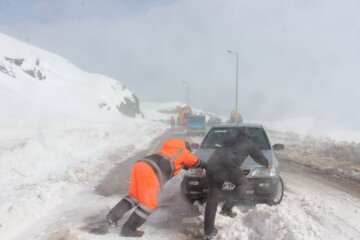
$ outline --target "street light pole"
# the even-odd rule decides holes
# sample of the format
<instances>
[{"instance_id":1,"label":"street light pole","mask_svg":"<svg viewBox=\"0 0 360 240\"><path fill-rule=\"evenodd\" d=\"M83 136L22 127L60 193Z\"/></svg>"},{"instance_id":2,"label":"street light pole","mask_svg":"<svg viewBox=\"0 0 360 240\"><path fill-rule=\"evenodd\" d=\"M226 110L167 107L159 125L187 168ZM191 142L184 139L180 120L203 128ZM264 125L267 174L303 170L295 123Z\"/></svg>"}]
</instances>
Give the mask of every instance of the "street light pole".
<instances>
[{"instance_id":1,"label":"street light pole","mask_svg":"<svg viewBox=\"0 0 360 240\"><path fill-rule=\"evenodd\" d=\"M184 81L182 82L186 84L186 105L189 106L189 86L187 85L189 85L187 81Z\"/></svg>"},{"instance_id":2,"label":"street light pole","mask_svg":"<svg viewBox=\"0 0 360 240\"><path fill-rule=\"evenodd\" d=\"M236 56L236 87L235 91L236 89L235 98L235 110L237 114L238 112L238 61L239 53L235 51L228 50L227 52L233 54L237 55Z\"/></svg>"}]
</instances>

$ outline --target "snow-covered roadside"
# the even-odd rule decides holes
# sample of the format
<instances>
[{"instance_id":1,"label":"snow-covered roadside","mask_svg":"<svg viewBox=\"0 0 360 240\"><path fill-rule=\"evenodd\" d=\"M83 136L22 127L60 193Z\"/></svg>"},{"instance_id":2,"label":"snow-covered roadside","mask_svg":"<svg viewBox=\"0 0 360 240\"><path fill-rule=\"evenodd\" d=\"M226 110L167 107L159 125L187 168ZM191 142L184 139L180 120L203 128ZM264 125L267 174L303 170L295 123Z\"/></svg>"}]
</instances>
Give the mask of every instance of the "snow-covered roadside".
<instances>
[{"instance_id":1,"label":"snow-covered roadside","mask_svg":"<svg viewBox=\"0 0 360 240\"><path fill-rule=\"evenodd\" d=\"M40 218L65 199L82 189L88 181L92 181L100 176L114 164L125 159L136 151L146 148L152 139L164 132L166 126L162 124L152 123L142 120L121 121L116 125L97 125L54 123L17 122L0 124L1 133L0 140L0 186L1 190L0 201L0 233L1 239L9 239L35 221Z\"/></svg>"},{"instance_id":2,"label":"snow-covered roadside","mask_svg":"<svg viewBox=\"0 0 360 240\"><path fill-rule=\"evenodd\" d=\"M269 130L267 130L272 143L281 143L285 144L285 149L277 152L278 156L283 159L302 164L309 167L314 168L339 177L348 179L356 182L360 182L360 143L353 142L337 141L327 138L320 138L307 135L307 136L287 132L280 132Z\"/></svg>"},{"instance_id":3,"label":"snow-covered roadside","mask_svg":"<svg viewBox=\"0 0 360 240\"><path fill-rule=\"evenodd\" d=\"M259 204L254 207L250 206L241 206L235 209L238 215L237 217L233 219L217 214L216 219L216 225L219 231L216 240L284 240L325 240L332 239L340 240L359 239L360 235L360 200L350 194L326 184L322 182L320 177L315 174L300 171L289 168L283 171L281 175L285 183L285 192L283 200L280 205L273 206L269 206L265 204ZM189 222L189 227L197 229L202 229L203 215L194 220Z\"/></svg>"},{"instance_id":4,"label":"snow-covered roadside","mask_svg":"<svg viewBox=\"0 0 360 240\"><path fill-rule=\"evenodd\" d=\"M253 208L240 207L237 211L238 215L235 219L231 219L218 215L216 220L219 227L219 233L216 239L227 240L233 240L237 239L246 240L271 240L275 239L282 240L299 240L356 239L360 238L359 210L360 204L359 200L352 197L348 194L338 191L311 179L308 179L304 176L298 176L291 173L284 173L283 177L285 181L287 189L283 200L281 204L277 206L270 206L263 204L257 205Z\"/></svg>"},{"instance_id":5,"label":"snow-covered roadside","mask_svg":"<svg viewBox=\"0 0 360 240\"><path fill-rule=\"evenodd\" d=\"M216 240L239 239L264 240L283 239L298 240L359 239L360 235L359 215L360 201L349 194L325 184L317 179L313 179L306 173L294 173L291 169L281 173L286 185L285 195L282 203L277 206L258 205L254 207L241 207L237 209L238 217L230 219L217 214L216 224L220 230ZM119 229L111 228L109 233L102 235L97 235L84 229L88 223L93 221L93 217L103 220L108 211L122 196L102 197L93 192L93 188L88 186L76 194L71 196L54 210L36 223L28 230L19 235L14 239L23 239L25 235L30 239L44 239L59 240L63 239L82 240L104 240L127 239L119 236ZM155 227L154 224L148 223L140 228L145 231L145 235L142 239L148 240L159 239L187 240L192 239L191 233L178 232L171 229ZM154 217L158 216L157 221L164 221L171 216L166 216L168 209L164 208L154 213ZM197 230L202 229L203 216L194 219L195 221L190 222L192 229ZM175 182L169 182L167 188L173 191L178 191L179 178L174 178ZM289 135L288 142L279 141L285 143L295 142L299 140ZM151 131L140 137L148 136ZM278 139L284 140L279 134ZM277 142L275 138L272 143ZM118 154L123 151L119 149ZM182 224L186 225L186 221Z\"/></svg>"},{"instance_id":6,"label":"snow-covered roadside","mask_svg":"<svg viewBox=\"0 0 360 240\"><path fill-rule=\"evenodd\" d=\"M360 235L359 215L360 201L351 195L323 183L310 175L295 172L291 170L282 172L282 176L286 184L286 189L283 201L280 205L272 206L261 204L254 206L241 206L234 209L239 215L233 219L217 214L216 219L216 226L219 231L216 240L311 240L340 240L359 239ZM88 222L96 222L96 219L103 220L110 206L113 206L122 196L106 197L101 197L89 190L75 197L78 202L69 203L68 210L59 209L59 213L54 213L56 221L45 231L38 235L33 239L47 239L58 240L62 239L91 240L104 240L129 239L120 236L119 231L126 217L120 222L118 230L112 227L106 235L99 235L92 233L85 229ZM176 240L189 240L198 239L198 233L202 231L203 215L184 219L182 225L186 230L181 232L163 227L155 227L162 223L166 226L167 216L169 209L159 209L154 213L155 221L160 221L156 226L150 221L140 228L146 232L141 239L148 240L158 239L163 240L171 239ZM173 178L167 185L162 195L167 191L177 191L181 178ZM167 203L171 208L175 207L171 203ZM175 204L181 204L178 200Z\"/></svg>"},{"instance_id":7,"label":"snow-covered roadside","mask_svg":"<svg viewBox=\"0 0 360 240\"><path fill-rule=\"evenodd\" d=\"M252 209L248 209L244 207L237 209L238 216L234 219L230 220L229 218L222 216L218 214L217 219L217 224L219 229L219 233L216 239L229 240L241 239L242 240L271 240L275 239L280 240L293 240L326 239L331 239L329 236L329 232L325 229L306 212L310 211L319 206L312 206L316 203L309 200L301 199L297 199L292 193L285 198L280 206L271 207L264 204L257 205ZM304 208L304 206L311 206L311 208L309 209Z\"/></svg>"},{"instance_id":8,"label":"snow-covered roadside","mask_svg":"<svg viewBox=\"0 0 360 240\"><path fill-rule=\"evenodd\" d=\"M277 131L285 132L290 133L294 133L306 136L312 136L316 138L338 141L360 142L360 133L359 129L351 129L345 125L341 125L327 120L322 120L309 116L308 117L304 116L304 117L283 120L281 121L261 121L262 124L268 128Z\"/></svg>"}]
</instances>

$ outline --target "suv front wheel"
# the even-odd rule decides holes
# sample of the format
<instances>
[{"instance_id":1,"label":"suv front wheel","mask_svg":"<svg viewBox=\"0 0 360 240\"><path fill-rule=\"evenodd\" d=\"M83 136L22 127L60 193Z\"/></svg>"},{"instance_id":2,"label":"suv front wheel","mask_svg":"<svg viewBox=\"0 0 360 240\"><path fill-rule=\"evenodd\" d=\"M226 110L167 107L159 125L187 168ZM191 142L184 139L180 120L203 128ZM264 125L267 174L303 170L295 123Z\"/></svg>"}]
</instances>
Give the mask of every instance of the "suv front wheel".
<instances>
[{"instance_id":1,"label":"suv front wheel","mask_svg":"<svg viewBox=\"0 0 360 240\"><path fill-rule=\"evenodd\" d=\"M266 201L267 204L271 206L279 204L282 200L284 191L284 184L282 179L280 176L280 179L277 184L275 192L271 198Z\"/></svg>"}]
</instances>

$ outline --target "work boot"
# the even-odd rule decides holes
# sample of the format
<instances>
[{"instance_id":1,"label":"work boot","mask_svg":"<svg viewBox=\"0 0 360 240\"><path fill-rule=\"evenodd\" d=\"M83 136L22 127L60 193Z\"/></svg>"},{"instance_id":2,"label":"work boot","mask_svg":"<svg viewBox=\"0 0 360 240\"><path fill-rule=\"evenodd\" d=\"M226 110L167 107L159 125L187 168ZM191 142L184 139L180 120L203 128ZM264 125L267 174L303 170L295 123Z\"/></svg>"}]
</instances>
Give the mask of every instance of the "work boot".
<instances>
[{"instance_id":1,"label":"work boot","mask_svg":"<svg viewBox=\"0 0 360 240\"><path fill-rule=\"evenodd\" d=\"M210 240L215 239L213 238L217 235L218 231L218 230L214 227L211 233L207 235L204 236L204 240Z\"/></svg>"},{"instance_id":2,"label":"work boot","mask_svg":"<svg viewBox=\"0 0 360 240\"><path fill-rule=\"evenodd\" d=\"M142 231L138 231L137 228L141 226L141 225L147 220L141 217L134 211L126 222L123 226L121 231L121 235L127 237L139 237L143 236L144 232Z\"/></svg>"},{"instance_id":3,"label":"work boot","mask_svg":"<svg viewBox=\"0 0 360 240\"><path fill-rule=\"evenodd\" d=\"M145 234L144 233L143 231L136 230L138 229L122 228L121 235L125 237L141 237Z\"/></svg>"},{"instance_id":4,"label":"work boot","mask_svg":"<svg viewBox=\"0 0 360 240\"><path fill-rule=\"evenodd\" d=\"M220 212L220 214L227 217L234 218L237 216L237 213L232 211L231 209L223 208Z\"/></svg>"},{"instance_id":5,"label":"work boot","mask_svg":"<svg viewBox=\"0 0 360 240\"><path fill-rule=\"evenodd\" d=\"M131 204L127 201L123 199L117 203L110 211L106 217L106 220L109 225L115 225L117 228L117 224L118 220L120 220L124 214L132 208Z\"/></svg>"},{"instance_id":6,"label":"work boot","mask_svg":"<svg viewBox=\"0 0 360 240\"><path fill-rule=\"evenodd\" d=\"M115 225L113 226L117 227L117 223L119 219L114 216L111 212L109 212L106 217L106 220L109 225Z\"/></svg>"}]
</instances>

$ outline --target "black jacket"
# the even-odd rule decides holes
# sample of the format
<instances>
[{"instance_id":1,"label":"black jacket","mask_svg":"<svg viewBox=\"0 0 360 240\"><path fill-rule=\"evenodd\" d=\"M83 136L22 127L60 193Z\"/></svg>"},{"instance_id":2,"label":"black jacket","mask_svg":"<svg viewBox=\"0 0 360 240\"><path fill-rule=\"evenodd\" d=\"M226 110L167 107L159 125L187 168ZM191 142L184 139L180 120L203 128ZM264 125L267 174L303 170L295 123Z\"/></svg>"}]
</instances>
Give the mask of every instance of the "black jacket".
<instances>
[{"instance_id":1,"label":"black jacket","mask_svg":"<svg viewBox=\"0 0 360 240\"><path fill-rule=\"evenodd\" d=\"M240 167L246 158L249 154L256 162L264 166L268 166L269 162L260 149L257 148L249 136L240 134L235 137L227 139L224 142L222 148L217 149L207 162L206 167L207 172L209 177L218 179L220 181L224 180L231 181L233 177L231 175L235 176L240 174L243 175L243 173Z\"/></svg>"}]
</instances>

